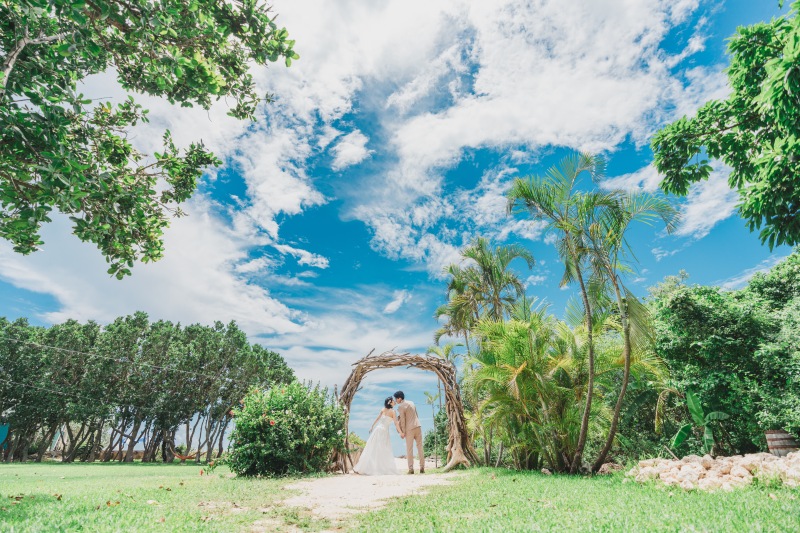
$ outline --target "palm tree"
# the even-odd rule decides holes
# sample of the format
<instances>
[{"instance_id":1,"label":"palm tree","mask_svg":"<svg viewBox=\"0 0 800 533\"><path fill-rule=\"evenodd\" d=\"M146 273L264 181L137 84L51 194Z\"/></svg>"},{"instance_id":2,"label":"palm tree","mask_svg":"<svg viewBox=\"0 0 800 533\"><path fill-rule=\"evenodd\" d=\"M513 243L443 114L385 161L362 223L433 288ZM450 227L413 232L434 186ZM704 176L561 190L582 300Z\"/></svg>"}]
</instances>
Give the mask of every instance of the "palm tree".
<instances>
[{"instance_id":1,"label":"palm tree","mask_svg":"<svg viewBox=\"0 0 800 533\"><path fill-rule=\"evenodd\" d=\"M438 432L436 426L436 416L434 410L434 406L437 400L440 400L441 396L441 391L439 390L436 395L432 395L432 394L426 391L424 393L426 397L426 404L431 405L432 414L433 428L434 438L435 462L435 467L438 468L438 440L437 442ZM440 408L441 410L441 403Z\"/></svg>"},{"instance_id":2,"label":"palm tree","mask_svg":"<svg viewBox=\"0 0 800 533\"><path fill-rule=\"evenodd\" d=\"M453 364L454 368L456 367L456 362L459 354L454 351L455 347L460 345L452 343L447 343L443 346L430 346L427 351L427 354L435 356L448 361ZM442 410L442 391L441 387L442 385L441 380L437 379L437 397L439 401L439 409Z\"/></svg>"},{"instance_id":3,"label":"palm tree","mask_svg":"<svg viewBox=\"0 0 800 533\"><path fill-rule=\"evenodd\" d=\"M449 277L447 289L447 302L436 309L434 315L437 320L444 317L448 320L434 333L434 342L438 344L442 336L457 337L463 335L468 356L470 351L469 340L469 333L475 322L480 318L480 306L475 293L469 289L468 277L470 273L456 264L452 264L445 268L445 272Z\"/></svg>"},{"instance_id":4,"label":"palm tree","mask_svg":"<svg viewBox=\"0 0 800 533\"><path fill-rule=\"evenodd\" d=\"M627 259L636 260L624 235L631 224L638 221L649 224L659 220L664 223L668 234L675 230L679 219L678 212L665 198L641 192L627 193L619 192L616 205L605 211L595 227L589 233L587 254L590 259L595 283L610 287L613 292L620 321L623 344L622 348L624 364L622 381L606 441L591 470L597 471L605 461L615 438L622 406L630 378L631 358L634 350L648 350L651 338L649 315L646 307L622 284L622 276L632 270Z\"/></svg>"},{"instance_id":5,"label":"palm tree","mask_svg":"<svg viewBox=\"0 0 800 533\"><path fill-rule=\"evenodd\" d=\"M493 249L487 239L479 237L463 249L461 255L468 264L463 267L453 263L444 269L449 278L447 291L448 302L437 309L435 314L436 318L446 317L447 321L435 334L436 343L444 335L456 336L464 334L467 351L469 356L469 333L473 326L482 316L487 315L496 320L502 320L515 301L524 294L524 286L515 273L509 270L510 263L517 258L524 260L530 269L534 263L534 258L529 251L518 245L499 246Z\"/></svg>"},{"instance_id":6,"label":"palm tree","mask_svg":"<svg viewBox=\"0 0 800 533\"><path fill-rule=\"evenodd\" d=\"M476 326L476 334L481 338L480 349L472 359L476 369L467 376L465 388L472 394L479 393L482 398L477 408L485 423L496 427L502 440L508 443L510 453L517 468L538 468L543 465L560 472L569 470L579 441L583 399L589 387L587 332L581 311L573 312L574 304L570 304L568 320L578 319L573 325L559 321L533 302L519 302L505 323L485 318ZM593 315L592 330L598 342L596 349L596 376L600 391L613 388L623 362L619 357L620 324L616 313L606 310ZM661 382L666 373L664 364L650 353L637 353L631 360L632 373L639 377ZM611 419L611 410L602 402L594 402L592 412L594 421Z\"/></svg>"},{"instance_id":7,"label":"palm tree","mask_svg":"<svg viewBox=\"0 0 800 533\"><path fill-rule=\"evenodd\" d=\"M534 264L534 259L531 253L523 247L518 245L499 246L492 249L487 239L478 237L462 251L462 257L475 263L467 268L467 282L470 290L475 293L482 308L482 313L500 322L506 313L520 297L524 295L524 286L517 276L509 270L510 263L517 258L523 259L530 269Z\"/></svg>"},{"instance_id":8,"label":"palm tree","mask_svg":"<svg viewBox=\"0 0 800 533\"><path fill-rule=\"evenodd\" d=\"M488 317L496 321L502 321L515 302L524 295L524 286L515 273L509 270L510 264L514 259L523 259L529 268L533 266L534 259L531 253L523 247L514 245L492 247L487 239L478 237L460 253L467 265L463 267L458 265L450 265L445 271L450 277L448 288L448 303L437 310L437 316L448 316L448 322L436 333L437 342L443 333L460 331L464 334L469 357L469 334L472 328L482 317ZM487 430L484 435L484 458L487 465L491 458L493 426L480 428Z\"/></svg>"},{"instance_id":9,"label":"palm tree","mask_svg":"<svg viewBox=\"0 0 800 533\"><path fill-rule=\"evenodd\" d=\"M588 364L588 384L578 441L569 471L574 474L581 465L588 429L594 392L595 354L592 321L592 306L584 270L587 266L588 235L592 225L596 224L603 211L617 203L616 194L597 191L583 192L576 189L578 178L587 171L595 181L604 175L605 163L602 158L587 154L573 154L562 159L559 165L551 167L544 176L533 176L526 178L516 178L507 195L509 213L525 212L535 220L545 222L547 232L557 237L556 245L565 267L561 287L577 281L580 288L587 334Z\"/></svg>"}]
</instances>

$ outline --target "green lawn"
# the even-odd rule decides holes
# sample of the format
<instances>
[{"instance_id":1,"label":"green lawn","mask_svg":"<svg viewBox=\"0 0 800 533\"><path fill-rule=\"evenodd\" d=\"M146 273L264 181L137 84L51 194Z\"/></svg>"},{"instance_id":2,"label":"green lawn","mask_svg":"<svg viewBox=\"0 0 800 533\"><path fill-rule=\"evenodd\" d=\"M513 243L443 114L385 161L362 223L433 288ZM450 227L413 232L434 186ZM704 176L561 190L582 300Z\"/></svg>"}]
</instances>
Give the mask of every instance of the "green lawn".
<instances>
[{"instance_id":1,"label":"green lawn","mask_svg":"<svg viewBox=\"0 0 800 533\"><path fill-rule=\"evenodd\" d=\"M0 532L79 531L249 531L255 523L259 529L267 531L283 531L291 523L305 530L317 530L326 527L328 523L312 520L304 513L274 507L274 503L288 495L282 488L288 480L234 479L226 468L218 468L211 474L200 475L201 466L191 465L136 464L0 464Z\"/></svg>"},{"instance_id":2,"label":"green lawn","mask_svg":"<svg viewBox=\"0 0 800 533\"><path fill-rule=\"evenodd\" d=\"M334 524L355 531L456 531L460 533L481 531L800 531L800 489L756 487L727 493L688 492L623 481L624 476L585 478L514 472L500 469L475 469L464 473L452 485L431 487L425 495L397 499L384 509L354 518L345 524ZM227 469L219 468L210 475L200 475L201 467L193 465L130 464L50 464L0 464L0 531L229 531L284 531L291 525L308 532L323 529L333 524L312 519L307 512L278 507L275 503L289 495L282 487L291 480L234 479Z\"/></svg>"},{"instance_id":3,"label":"green lawn","mask_svg":"<svg viewBox=\"0 0 800 533\"><path fill-rule=\"evenodd\" d=\"M400 499L382 510L362 516L352 525L356 531L440 531L444 532L501 531L663 531L667 532L694 531L754 532L759 531L800 531L800 489L771 488L757 487L726 493L685 492L679 489L668 489L622 481L624 476L585 478L562 476L546 476L537 472L520 473L506 470L477 469L467 473L460 482L451 486L432 487L425 496Z\"/></svg>"}]
</instances>

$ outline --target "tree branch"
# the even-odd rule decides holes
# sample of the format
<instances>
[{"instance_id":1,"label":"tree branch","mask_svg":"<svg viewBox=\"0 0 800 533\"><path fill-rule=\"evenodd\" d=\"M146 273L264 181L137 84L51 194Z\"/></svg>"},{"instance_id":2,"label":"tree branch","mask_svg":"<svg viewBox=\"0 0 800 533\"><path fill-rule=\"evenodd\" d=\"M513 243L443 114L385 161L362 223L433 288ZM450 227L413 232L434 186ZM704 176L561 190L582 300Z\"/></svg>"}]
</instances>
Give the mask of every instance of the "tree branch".
<instances>
[{"instance_id":1,"label":"tree branch","mask_svg":"<svg viewBox=\"0 0 800 533\"><path fill-rule=\"evenodd\" d=\"M8 54L3 62L0 72L2 79L0 79L0 102L5 95L7 84L11 73L18 58L26 46L42 44L58 41L72 34L69 32L63 32L55 35L43 37L39 37L32 39L28 37L26 29L25 36L17 42Z\"/></svg>"}]
</instances>

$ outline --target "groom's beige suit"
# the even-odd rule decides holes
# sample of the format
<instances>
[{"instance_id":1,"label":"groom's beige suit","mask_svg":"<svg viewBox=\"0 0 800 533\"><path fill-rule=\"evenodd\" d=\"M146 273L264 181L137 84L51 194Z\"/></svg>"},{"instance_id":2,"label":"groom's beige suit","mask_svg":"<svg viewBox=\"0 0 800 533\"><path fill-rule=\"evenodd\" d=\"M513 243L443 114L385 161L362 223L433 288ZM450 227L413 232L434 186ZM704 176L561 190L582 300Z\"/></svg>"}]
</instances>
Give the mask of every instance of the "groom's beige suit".
<instances>
[{"instance_id":1,"label":"groom's beige suit","mask_svg":"<svg viewBox=\"0 0 800 533\"><path fill-rule=\"evenodd\" d=\"M424 472L424 458L421 426L414 403L408 400L404 400L403 402L398 404L398 414L396 421L398 432L405 435L406 445L406 454L408 463L409 471L413 471L413 445L416 440L420 466L420 470Z\"/></svg>"}]
</instances>

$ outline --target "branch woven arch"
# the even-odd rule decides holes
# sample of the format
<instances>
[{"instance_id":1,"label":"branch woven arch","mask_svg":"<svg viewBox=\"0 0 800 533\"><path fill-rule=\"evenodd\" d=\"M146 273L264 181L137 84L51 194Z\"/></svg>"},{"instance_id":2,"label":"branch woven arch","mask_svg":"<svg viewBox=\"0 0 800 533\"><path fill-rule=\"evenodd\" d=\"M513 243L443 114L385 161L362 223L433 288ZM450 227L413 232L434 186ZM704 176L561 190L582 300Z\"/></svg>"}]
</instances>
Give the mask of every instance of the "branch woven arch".
<instances>
[{"instance_id":1,"label":"branch woven arch","mask_svg":"<svg viewBox=\"0 0 800 533\"><path fill-rule=\"evenodd\" d=\"M447 462L443 471L448 471L460 464L468 466L477 461L477 456L471 444L465 421L463 406L456 377L456 369L452 362L435 356L404 353L398 354L393 351L388 351L377 355L370 354L353 364L354 368L342 387L339 399L347 414L346 424L348 424L351 404L355 395L360 389L360 385L364 377L373 370L386 369L397 367L411 367L435 373L443 385L446 401L445 405L450 431L447 448ZM337 454L338 467L345 473L353 466L349 454ZM349 447L349 441L345 445Z\"/></svg>"}]
</instances>

